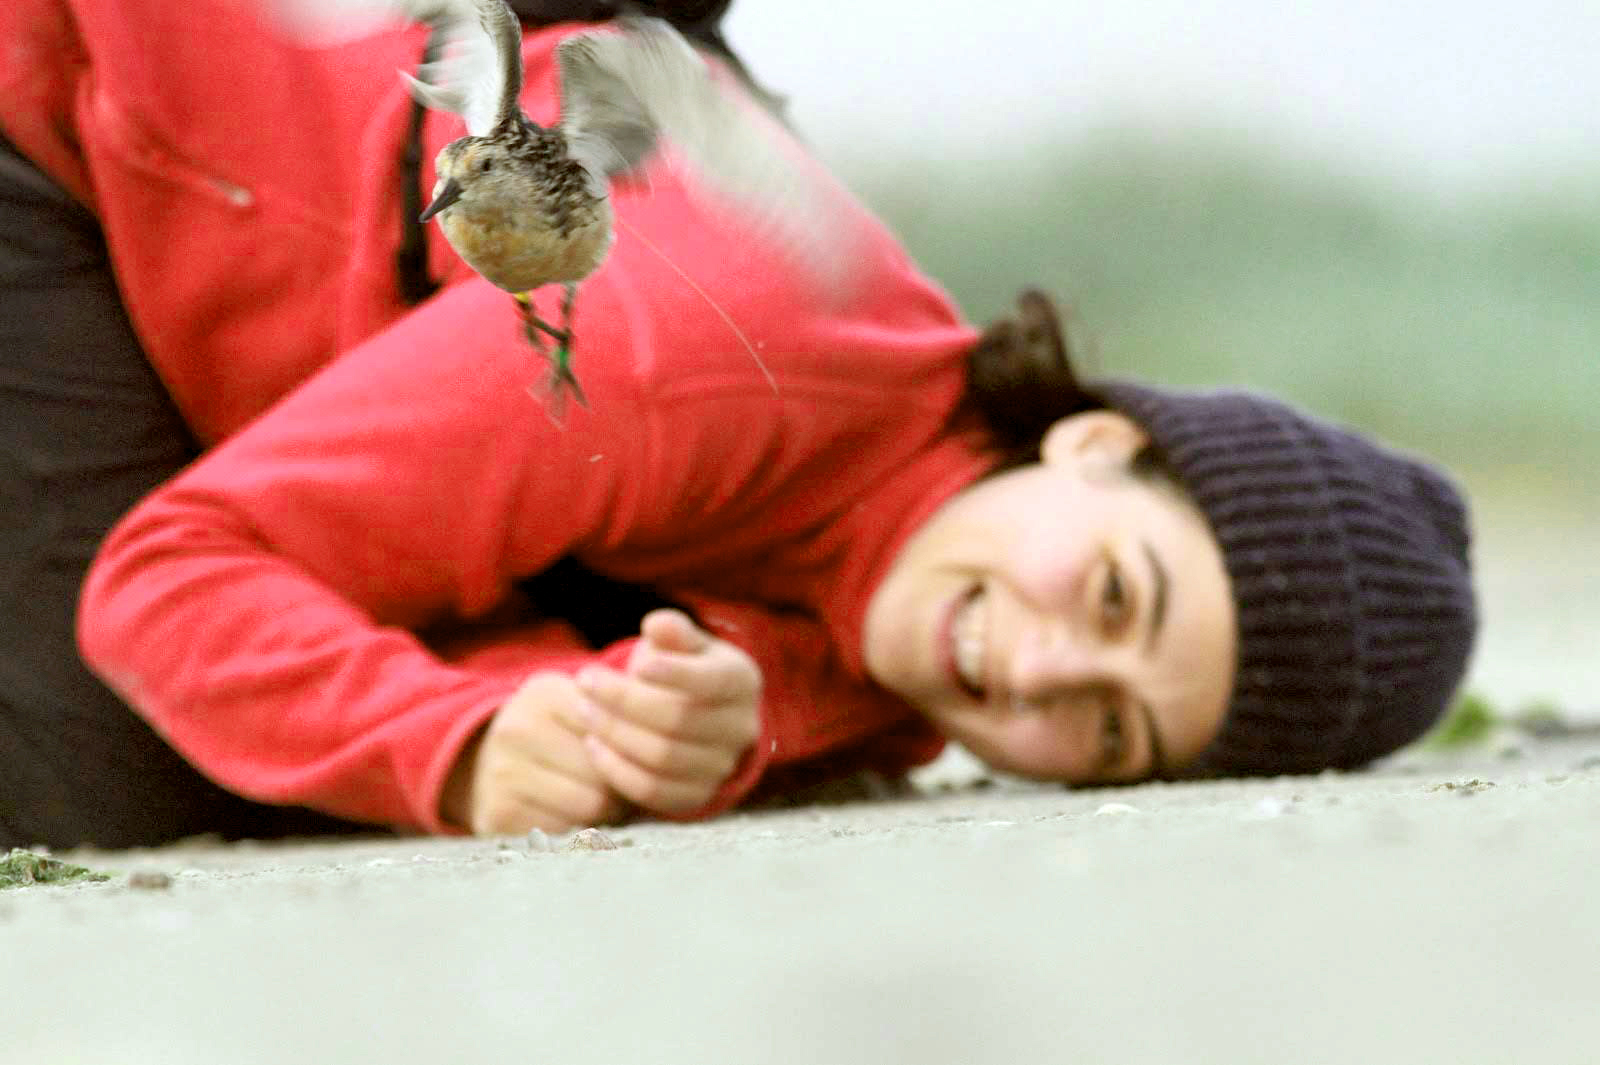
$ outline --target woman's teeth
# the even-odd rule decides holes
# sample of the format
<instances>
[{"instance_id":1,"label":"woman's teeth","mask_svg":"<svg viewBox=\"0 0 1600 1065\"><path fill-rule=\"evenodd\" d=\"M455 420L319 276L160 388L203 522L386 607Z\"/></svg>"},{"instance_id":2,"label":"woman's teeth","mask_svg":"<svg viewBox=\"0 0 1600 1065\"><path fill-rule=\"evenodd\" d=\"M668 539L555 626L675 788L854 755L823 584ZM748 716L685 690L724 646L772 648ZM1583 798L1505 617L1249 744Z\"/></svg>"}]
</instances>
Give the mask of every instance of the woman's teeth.
<instances>
[{"instance_id":1,"label":"woman's teeth","mask_svg":"<svg viewBox=\"0 0 1600 1065\"><path fill-rule=\"evenodd\" d=\"M983 674L986 649L986 598L980 589L971 594L958 612L954 626L954 652L955 666L960 679L980 699L984 691Z\"/></svg>"}]
</instances>

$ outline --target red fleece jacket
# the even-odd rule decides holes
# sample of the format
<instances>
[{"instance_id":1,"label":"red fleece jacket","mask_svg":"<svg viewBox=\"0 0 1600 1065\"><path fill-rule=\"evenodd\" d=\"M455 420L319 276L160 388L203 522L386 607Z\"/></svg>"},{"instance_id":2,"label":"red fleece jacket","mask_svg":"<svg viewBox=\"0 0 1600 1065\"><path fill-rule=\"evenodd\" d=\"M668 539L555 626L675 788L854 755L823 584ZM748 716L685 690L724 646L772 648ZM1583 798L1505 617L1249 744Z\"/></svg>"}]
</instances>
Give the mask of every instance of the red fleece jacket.
<instances>
[{"instance_id":1,"label":"red fleece jacket","mask_svg":"<svg viewBox=\"0 0 1600 1065\"><path fill-rule=\"evenodd\" d=\"M421 37L414 29L322 51L267 36L245 7L219 0L15 0L0 17L11 60L0 75L0 127L99 214L139 336L200 438L224 443L130 514L110 535L84 589L79 636L88 662L195 765L232 790L261 800L302 803L352 818L440 829L438 794L460 747L532 670L574 670L597 655L619 666L629 644L591 651L563 624L529 626L443 653L412 634L439 619L482 617L505 600L512 583L572 554L603 574L655 584L757 659L765 680L760 743L704 814L736 804L769 768L843 754L894 769L932 757L940 742L911 710L866 679L860 643L865 604L896 550L938 504L980 474L983 461L946 424L961 391L972 330L870 215L848 207L860 254L850 290L828 299L767 242L663 168L615 192L620 234L608 263L582 287L576 310L577 368L590 402L556 425L528 390L543 370L523 340L511 298L467 272L441 240L431 250L436 272L458 281L409 314L393 290L400 190L396 169L408 106L393 70L414 65ZM529 37L527 106L536 119L554 119L553 31ZM427 155L461 131L447 115L429 118Z\"/></svg>"}]
</instances>

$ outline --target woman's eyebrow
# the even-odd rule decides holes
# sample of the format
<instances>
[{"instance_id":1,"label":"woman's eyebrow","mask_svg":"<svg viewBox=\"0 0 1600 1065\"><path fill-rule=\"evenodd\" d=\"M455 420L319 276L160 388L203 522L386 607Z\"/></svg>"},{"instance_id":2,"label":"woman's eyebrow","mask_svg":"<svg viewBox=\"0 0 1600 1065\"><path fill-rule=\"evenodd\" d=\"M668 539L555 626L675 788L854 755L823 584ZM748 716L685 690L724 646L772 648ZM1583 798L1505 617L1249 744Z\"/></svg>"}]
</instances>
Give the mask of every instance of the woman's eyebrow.
<instances>
[{"instance_id":1,"label":"woman's eyebrow","mask_svg":"<svg viewBox=\"0 0 1600 1065\"><path fill-rule=\"evenodd\" d=\"M1167 612L1169 588L1169 579L1165 568L1148 541L1141 541L1141 545L1148 561L1152 574L1152 581L1154 589L1150 618L1145 643L1146 652L1153 649L1163 627Z\"/></svg>"}]
</instances>

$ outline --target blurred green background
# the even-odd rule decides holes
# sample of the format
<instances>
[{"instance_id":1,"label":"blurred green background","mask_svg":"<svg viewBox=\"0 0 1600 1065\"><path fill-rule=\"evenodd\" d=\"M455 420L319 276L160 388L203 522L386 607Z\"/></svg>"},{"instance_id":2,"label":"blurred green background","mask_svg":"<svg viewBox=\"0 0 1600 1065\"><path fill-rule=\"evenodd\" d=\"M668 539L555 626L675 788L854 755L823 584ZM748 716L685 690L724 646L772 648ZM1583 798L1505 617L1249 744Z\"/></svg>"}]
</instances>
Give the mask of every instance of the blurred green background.
<instances>
[{"instance_id":1,"label":"blurred green background","mask_svg":"<svg viewBox=\"0 0 1600 1065\"><path fill-rule=\"evenodd\" d=\"M966 166L898 159L860 169L855 187L896 229L927 268L980 320L1007 309L1020 282L1034 282L1076 303L1099 343L1102 369L1183 384L1245 383L1290 394L1403 442L1489 474L1500 473L1557 495L1577 491L1600 451L1600 206L1499 199L1444 207L1399 200L1380 187L1310 169L1265 149L1198 134L1164 139L1127 133L1071 144L1032 146L1027 156ZM994 168L1007 175L1003 191L988 178Z\"/></svg>"}]
</instances>

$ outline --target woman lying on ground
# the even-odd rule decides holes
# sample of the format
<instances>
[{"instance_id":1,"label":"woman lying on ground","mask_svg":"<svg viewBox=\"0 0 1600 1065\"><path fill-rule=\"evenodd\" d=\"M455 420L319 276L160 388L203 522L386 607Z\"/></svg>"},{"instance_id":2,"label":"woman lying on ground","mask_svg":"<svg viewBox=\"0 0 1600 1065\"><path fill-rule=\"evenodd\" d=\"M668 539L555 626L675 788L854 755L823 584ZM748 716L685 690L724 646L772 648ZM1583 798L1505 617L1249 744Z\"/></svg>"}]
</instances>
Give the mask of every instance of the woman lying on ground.
<instances>
[{"instance_id":1,"label":"woman lying on ground","mask_svg":"<svg viewBox=\"0 0 1600 1065\"><path fill-rule=\"evenodd\" d=\"M666 175L615 194L618 214L650 244L623 236L577 303L579 370L589 402L554 424L528 389L539 373L511 304L427 233L426 259L445 287L415 311L398 299L390 263L402 190L332 152L318 181L227 183L213 198L163 204L181 176L155 142L108 128L94 145L134 209L119 218L128 258L118 275L153 358L202 442L226 439L131 512L104 543L85 586L78 631L89 665L163 738L214 783L255 803L314 809L343 821L441 831L560 830L631 814L708 817L759 794L862 768L899 773L956 738L997 768L1080 785L1205 773L1278 773L1358 766L1415 738L1439 715L1462 674L1475 625L1462 500L1438 472L1263 396L1175 393L1122 382L1078 383L1042 296L979 337L870 215L851 216L864 252L846 298L821 299L802 273ZM50 843L108 839L97 824L138 822L146 842L186 832L258 833L279 827L251 805L197 810L198 783L169 774L153 782L103 742L53 748ZM256 348L305 369L331 346L345 353L235 434L250 403L214 383ZM528 106L536 118L553 111L552 32L530 38ZM383 88L365 144L400 144L410 112L398 89ZM428 119L422 158L459 131ZM354 263L326 282L296 263ZM328 99L332 144L349 103ZM388 38L364 60L376 68L398 49ZM274 225L240 226L244 202ZM88 714L59 707L83 735Z\"/></svg>"},{"instance_id":2,"label":"woman lying on ground","mask_svg":"<svg viewBox=\"0 0 1600 1065\"><path fill-rule=\"evenodd\" d=\"M562 829L614 819L635 806L666 816L704 817L805 774L908 769L956 738L995 768L1079 785L1198 773L1282 773L1357 766L1418 736L1440 713L1463 670L1474 626L1462 503L1438 473L1266 398L1237 393L1180 394L1123 383L1076 384L1044 298L1025 296L1021 316L976 340L886 242L878 276L852 317L831 317L755 288L731 312L761 323L777 392L710 314L675 302L665 322L648 317L668 277L626 252L587 298L590 403L557 428L527 393L529 364L493 291L470 279L342 359L139 507L112 535L88 582L80 630L90 663L197 765L226 786L263 801L303 803L354 820L487 833ZM604 644L573 625L574 586L542 592L537 576L566 560L679 605L645 617L642 634ZM638 616L597 590L584 612L626 627ZM424 625L501 615L432 640L411 635Z\"/></svg>"}]
</instances>

